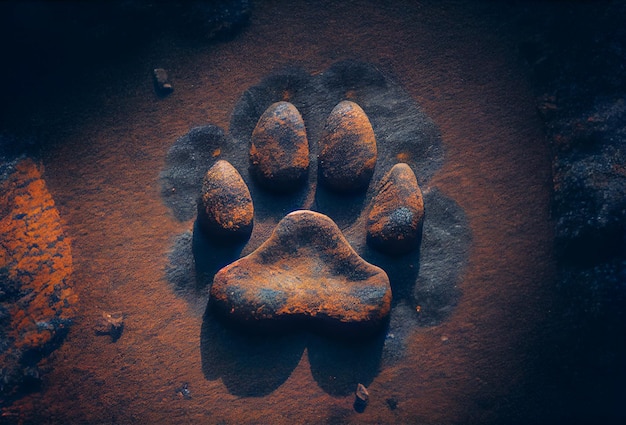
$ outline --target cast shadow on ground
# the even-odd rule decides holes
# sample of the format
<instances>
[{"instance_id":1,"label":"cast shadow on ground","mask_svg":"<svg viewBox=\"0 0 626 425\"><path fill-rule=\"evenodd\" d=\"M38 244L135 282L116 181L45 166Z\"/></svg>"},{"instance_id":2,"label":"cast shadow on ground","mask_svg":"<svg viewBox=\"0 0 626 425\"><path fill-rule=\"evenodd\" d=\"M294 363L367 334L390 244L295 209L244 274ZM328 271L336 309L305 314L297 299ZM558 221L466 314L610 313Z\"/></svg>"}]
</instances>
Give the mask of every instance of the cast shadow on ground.
<instances>
[{"instance_id":1,"label":"cast shadow on ground","mask_svg":"<svg viewBox=\"0 0 626 425\"><path fill-rule=\"evenodd\" d=\"M197 221L195 221L193 230L192 251L195 267L197 290L203 291L209 286L217 272L222 268L239 258L242 250L247 242L247 241L234 242L205 237L205 233L199 230Z\"/></svg>"},{"instance_id":2,"label":"cast shadow on ground","mask_svg":"<svg viewBox=\"0 0 626 425\"><path fill-rule=\"evenodd\" d=\"M287 380L300 361L305 345L305 341L302 335L285 333L274 335L246 332L224 323L214 316L211 308L207 308L202 324L200 345L203 373L208 380L215 380L221 378L230 393L242 397L259 397L267 395L275 390Z\"/></svg>"},{"instance_id":3,"label":"cast shadow on ground","mask_svg":"<svg viewBox=\"0 0 626 425\"><path fill-rule=\"evenodd\" d=\"M199 297L206 297L206 291L212 281L215 274L223 267L239 258L245 243L234 243L212 240L204 236L203 232L198 231L198 224L194 221L193 231L184 232L176 238L174 245L168 256L168 263L165 269L166 277L177 294L191 303L197 302Z\"/></svg>"},{"instance_id":4,"label":"cast shadow on ground","mask_svg":"<svg viewBox=\"0 0 626 425\"><path fill-rule=\"evenodd\" d=\"M209 304L202 322L201 345L202 370L207 380L215 380L221 378L230 393L242 397L260 397L270 394L282 385L298 365L306 347L312 375L320 387L330 395L344 396L354 392L358 383L369 385L380 370L383 344L386 331L382 329L369 338L349 339L320 335L309 330L297 329L275 333L250 331L224 322L214 315Z\"/></svg>"}]
</instances>

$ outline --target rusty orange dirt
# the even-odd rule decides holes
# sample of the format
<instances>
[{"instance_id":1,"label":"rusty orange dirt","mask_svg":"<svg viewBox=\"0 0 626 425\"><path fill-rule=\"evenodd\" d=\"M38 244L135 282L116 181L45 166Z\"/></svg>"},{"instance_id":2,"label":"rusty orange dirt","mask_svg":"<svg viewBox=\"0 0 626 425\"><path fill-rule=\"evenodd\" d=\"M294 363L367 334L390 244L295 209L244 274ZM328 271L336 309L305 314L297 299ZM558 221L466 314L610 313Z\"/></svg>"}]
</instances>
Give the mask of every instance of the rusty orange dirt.
<instances>
[{"instance_id":1,"label":"rusty orange dirt","mask_svg":"<svg viewBox=\"0 0 626 425\"><path fill-rule=\"evenodd\" d=\"M49 342L53 335L50 331L42 330L39 325L55 318L60 320L71 319L75 312L76 296L71 278L73 269L70 240L65 237L59 213L42 177L42 167L27 159L18 163L14 174L0 186L0 205L6 206L10 209L3 212L0 222L0 234L4 235L0 247L0 267L9 269L9 278L20 283L22 292L32 295L13 305L10 313L11 317L10 336L15 342L15 347L22 350L37 349ZM0 354L0 362L5 357Z\"/></svg>"}]
</instances>

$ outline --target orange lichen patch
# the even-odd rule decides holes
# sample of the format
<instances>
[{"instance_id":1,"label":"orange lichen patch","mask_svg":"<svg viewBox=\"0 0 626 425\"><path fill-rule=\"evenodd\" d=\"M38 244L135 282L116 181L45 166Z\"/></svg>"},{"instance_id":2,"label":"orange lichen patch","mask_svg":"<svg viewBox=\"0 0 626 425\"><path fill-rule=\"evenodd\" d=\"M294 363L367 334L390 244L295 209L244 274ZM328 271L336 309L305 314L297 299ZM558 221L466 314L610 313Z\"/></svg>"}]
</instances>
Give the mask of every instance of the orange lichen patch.
<instances>
[{"instance_id":1,"label":"orange lichen patch","mask_svg":"<svg viewBox=\"0 0 626 425\"><path fill-rule=\"evenodd\" d=\"M325 215L309 211L296 211L286 216L277 226L270 238L253 253L220 270L216 275L211 290L211 295L214 305L228 317L245 322L294 318L319 319L339 325L345 324L375 326L389 314L391 302L391 290L386 273L381 269L366 262L352 248L333 221Z\"/></svg>"},{"instance_id":2,"label":"orange lichen patch","mask_svg":"<svg viewBox=\"0 0 626 425\"><path fill-rule=\"evenodd\" d=\"M213 151L212 155L214 158L219 156L221 154L221 150L222 149L218 148Z\"/></svg>"},{"instance_id":3,"label":"orange lichen patch","mask_svg":"<svg viewBox=\"0 0 626 425\"><path fill-rule=\"evenodd\" d=\"M238 172L229 162L220 159L208 170L204 178L201 199L198 206L198 221L201 227L209 234L222 237L248 237L252 231L254 210L250 193L247 186Z\"/></svg>"},{"instance_id":4,"label":"orange lichen patch","mask_svg":"<svg viewBox=\"0 0 626 425\"><path fill-rule=\"evenodd\" d=\"M283 101L271 104L260 118L252 134L249 154L251 170L260 183L271 189L279 191L286 191L295 189L302 183L307 174L309 166L309 148L305 125L301 116L295 106L288 102Z\"/></svg>"},{"instance_id":5,"label":"orange lichen patch","mask_svg":"<svg viewBox=\"0 0 626 425\"><path fill-rule=\"evenodd\" d=\"M331 112L326 121L320 143L319 165L321 181L332 190L343 191L364 190L367 186L372 176L377 159L377 149L375 135L369 119L360 106L351 101L341 101Z\"/></svg>"},{"instance_id":6,"label":"orange lichen patch","mask_svg":"<svg viewBox=\"0 0 626 425\"><path fill-rule=\"evenodd\" d=\"M0 219L0 232L3 236L0 242L0 269L6 270L6 277L20 289L16 301L10 306L11 324L8 335L14 342L15 348L26 349L41 347L53 338L57 329L51 321L62 322L72 318L74 314L77 297L71 287L72 260L70 243L63 233L59 214L42 178L40 167L30 160L23 160L17 165L16 170L0 187L0 209L3 213Z\"/></svg>"},{"instance_id":7,"label":"orange lichen patch","mask_svg":"<svg viewBox=\"0 0 626 425\"><path fill-rule=\"evenodd\" d=\"M405 253L415 248L419 242L424 215L424 204L422 194L412 169L406 164L401 163L395 165L382 179L379 192L374 199L368 218L367 234L368 242L387 253L398 254Z\"/></svg>"}]
</instances>

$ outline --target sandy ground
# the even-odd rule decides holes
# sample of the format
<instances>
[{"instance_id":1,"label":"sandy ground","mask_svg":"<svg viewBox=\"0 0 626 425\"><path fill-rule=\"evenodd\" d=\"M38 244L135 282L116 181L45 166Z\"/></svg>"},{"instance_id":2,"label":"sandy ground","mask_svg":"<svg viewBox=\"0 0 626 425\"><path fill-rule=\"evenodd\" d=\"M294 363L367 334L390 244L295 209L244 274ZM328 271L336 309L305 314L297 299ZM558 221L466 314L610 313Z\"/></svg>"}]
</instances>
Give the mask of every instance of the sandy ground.
<instances>
[{"instance_id":1,"label":"sandy ground","mask_svg":"<svg viewBox=\"0 0 626 425\"><path fill-rule=\"evenodd\" d=\"M16 403L9 413L30 423L421 423L425 424L538 422L551 402L545 389L539 369L553 301L552 227L549 218L550 169L548 153L525 71L517 56L515 38L506 30L516 17L504 7L467 6L460 2L422 2L403 7L375 2L320 3L269 1L258 6L247 29L231 41L200 45L165 36L156 39L130 59L97 70L82 94L42 106L38 113L56 147L45 154L45 177L73 242L74 284L81 301L77 320L64 345L52 356L53 371L47 375L43 390ZM461 287L462 297L451 317L439 326L419 329L409 341L404 360L383 367L370 386L371 402L363 414L353 411L353 396L328 395L313 378L306 350L285 383L265 397L241 397L231 394L220 379L207 379L202 371L200 342L203 308L177 297L163 277L168 253L176 236L191 228L192 222L178 222L161 201L158 177L170 145L193 126L212 123L227 129L231 113L242 91L281 66L297 64L314 74L345 58L373 63L398 81L440 128L446 154L444 164L431 182L465 209L474 236L469 262ZM115 344L107 336L95 336L93 326L102 311L124 311L126 318L124 333ZM163 100L152 91L151 69L164 66L169 72L176 92ZM175 393L184 381L193 395L188 400ZM397 408L391 409L386 400L397 400Z\"/></svg>"}]
</instances>

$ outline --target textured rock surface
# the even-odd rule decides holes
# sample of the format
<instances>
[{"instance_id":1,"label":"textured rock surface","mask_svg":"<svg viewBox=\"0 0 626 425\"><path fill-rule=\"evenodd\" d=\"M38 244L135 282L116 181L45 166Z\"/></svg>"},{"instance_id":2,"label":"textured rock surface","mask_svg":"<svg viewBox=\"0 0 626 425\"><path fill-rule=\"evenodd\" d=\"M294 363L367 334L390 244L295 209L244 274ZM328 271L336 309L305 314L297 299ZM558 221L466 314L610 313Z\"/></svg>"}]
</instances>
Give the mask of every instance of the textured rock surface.
<instances>
[{"instance_id":1,"label":"textured rock surface","mask_svg":"<svg viewBox=\"0 0 626 425\"><path fill-rule=\"evenodd\" d=\"M332 190L343 192L350 191L360 191L366 189L373 174L377 158L377 152L376 139L370 122L367 116L360 106L350 101L341 101L331 112L326 120L319 146L319 172L322 183Z\"/></svg>"},{"instance_id":2,"label":"textured rock surface","mask_svg":"<svg viewBox=\"0 0 626 425\"><path fill-rule=\"evenodd\" d=\"M553 214L556 220L556 246L561 258L569 259L571 263L589 263L618 256L624 249L624 234L626 230L626 139L626 120L626 104L625 98L598 101L593 108L576 117L565 117L552 124L553 146L556 152L553 164L554 199Z\"/></svg>"},{"instance_id":3,"label":"textured rock surface","mask_svg":"<svg viewBox=\"0 0 626 425\"><path fill-rule=\"evenodd\" d=\"M418 246L420 239L424 215L424 201L414 173L407 164L401 163L393 166L391 170L387 173L381 182L379 192L374 199L368 218L367 233L368 242L382 251L391 254L402 254L410 251Z\"/></svg>"},{"instance_id":4,"label":"textured rock surface","mask_svg":"<svg viewBox=\"0 0 626 425\"><path fill-rule=\"evenodd\" d=\"M555 250L559 279L557 283L559 303L553 314L570 320L550 342L556 348L553 360L555 379L568 383L567 387L559 387L559 396L566 400L567 414L558 416L561 421L592 423L600 420L605 423L623 423L626 419L624 383L626 379L626 339L616 336L626 334L626 190L626 80L624 76L624 53L626 49L626 2L609 2L600 4L579 4L556 17L544 18L544 38L526 40L525 57L533 70L538 89L539 111L544 122L553 157L553 202L551 210L555 226Z\"/></svg>"},{"instance_id":5,"label":"textured rock surface","mask_svg":"<svg viewBox=\"0 0 626 425\"><path fill-rule=\"evenodd\" d=\"M256 322L265 324L283 319L313 319L319 324L327 324L335 331L368 329L378 327L389 314L391 302L391 290L387 275L383 270L364 261L352 248L333 221L322 214L304 210L291 213L280 222L270 238L253 253L225 267L216 274L211 291L212 304L218 312L230 319L242 322Z\"/></svg>"},{"instance_id":6,"label":"textured rock surface","mask_svg":"<svg viewBox=\"0 0 626 425\"><path fill-rule=\"evenodd\" d=\"M0 404L19 395L19 391L36 388L40 382L39 362L62 342L73 317L77 298L71 286L72 260L69 240L65 238L57 209L41 175L39 167L29 159L18 162L14 170L0 185L0 284L0 364L2 368L0 374Z\"/></svg>"},{"instance_id":7,"label":"textured rock surface","mask_svg":"<svg viewBox=\"0 0 626 425\"><path fill-rule=\"evenodd\" d=\"M251 172L262 186L275 191L289 191L295 189L303 183L306 179L309 167L309 149L305 125L301 115L294 105L288 102L282 101L270 105L260 118L252 134L250 150L250 156Z\"/></svg>"},{"instance_id":8,"label":"textured rock surface","mask_svg":"<svg viewBox=\"0 0 626 425\"><path fill-rule=\"evenodd\" d=\"M235 168L228 161L218 160L207 172L203 182L201 198L198 205L198 222L202 229L209 235L228 238L240 239L249 237L252 230L254 210L250 193L247 186Z\"/></svg>"}]
</instances>

